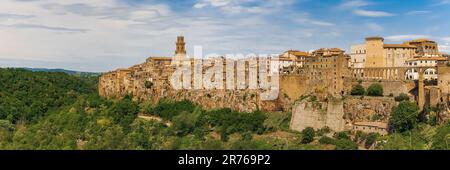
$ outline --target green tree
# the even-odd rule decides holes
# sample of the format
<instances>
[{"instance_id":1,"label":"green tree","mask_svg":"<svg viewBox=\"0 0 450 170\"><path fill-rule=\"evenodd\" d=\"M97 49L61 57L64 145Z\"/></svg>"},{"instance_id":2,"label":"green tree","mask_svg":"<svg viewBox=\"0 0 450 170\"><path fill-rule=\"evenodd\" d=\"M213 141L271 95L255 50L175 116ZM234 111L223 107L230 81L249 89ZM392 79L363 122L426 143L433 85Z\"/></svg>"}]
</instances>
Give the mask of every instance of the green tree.
<instances>
[{"instance_id":1,"label":"green tree","mask_svg":"<svg viewBox=\"0 0 450 170\"><path fill-rule=\"evenodd\" d=\"M378 134L374 133L369 133L366 138L365 144L365 148L368 149L375 143L378 137Z\"/></svg>"},{"instance_id":2,"label":"green tree","mask_svg":"<svg viewBox=\"0 0 450 170\"><path fill-rule=\"evenodd\" d=\"M346 139L338 139L340 140L336 140L335 144L336 146L336 150L356 150L358 149L358 145L354 142L350 140Z\"/></svg>"},{"instance_id":3,"label":"green tree","mask_svg":"<svg viewBox=\"0 0 450 170\"><path fill-rule=\"evenodd\" d=\"M402 94L398 94L400 95L395 97L395 101L399 102L404 101L409 101L410 99L408 95L404 93L400 93Z\"/></svg>"},{"instance_id":4,"label":"green tree","mask_svg":"<svg viewBox=\"0 0 450 170\"><path fill-rule=\"evenodd\" d=\"M333 136L337 139L343 139L350 140L350 135L349 137L348 132L338 132Z\"/></svg>"},{"instance_id":5,"label":"green tree","mask_svg":"<svg viewBox=\"0 0 450 170\"><path fill-rule=\"evenodd\" d=\"M135 120L139 111L139 108L137 103L133 102L130 96L127 96L121 100L117 102L110 108L109 113L112 118L113 118L113 121L121 125L122 126L124 131L130 130L129 129L130 124Z\"/></svg>"},{"instance_id":6,"label":"green tree","mask_svg":"<svg viewBox=\"0 0 450 170\"><path fill-rule=\"evenodd\" d=\"M419 107L414 103L407 101L402 101L404 102L400 102L400 104L392 109L391 118L389 124L390 122L390 127L396 132L404 132L412 129L417 126L418 121L419 111Z\"/></svg>"},{"instance_id":7,"label":"green tree","mask_svg":"<svg viewBox=\"0 0 450 170\"><path fill-rule=\"evenodd\" d=\"M365 94L365 90L363 86L359 84L354 86L353 87L351 91L351 95L357 96L361 96Z\"/></svg>"},{"instance_id":8,"label":"green tree","mask_svg":"<svg viewBox=\"0 0 450 170\"><path fill-rule=\"evenodd\" d=\"M302 138L301 143L306 144L310 143L314 140L315 134L315 132L313 128L312 127L308 127L306 128L301 132L302 134Z\"/></svg>"},{"instance_id":9,"label":"green tree","mask_svg":"<svg viewBox=\"0 0 450 170\"><path fill-rule=\"evenodd\" d=\"M151 89L154 85L154 83L150 81L145 81L144 85L147 89Z\"/></svg>"},{"instance_id":10,"label":"green tree","mask_svg":"<svg viewBox=\"0 0 450 170\"><path fill-rule=\"evenodd\" d=\"M436 133L433 137L432 149L439 150L450 150L450 123L447 123L447 124L439 128L438 129Z\"/></svg>"},{"instance_id":11,"label":"green tree","mask_svg":"<svg viewBox=\"0 0 450 170\"><path fill-rule=\"evenodd\" d=\"M320 144L333 144L334 146L335 142L335 139L325 136L324 136L320 138L319 141Z\"/></svg>"},{"instance_id":12,"label":"green tree","mask_svg":"<svg viewBox=\"0 0 450 170\"><path fill-rule=\"evenodd\" d=\"M368 96L383 96L383 89L382 85L378 83L373 83L375 84L372 84L368 87L367 92Z\"/></svg>"}]
</instances>

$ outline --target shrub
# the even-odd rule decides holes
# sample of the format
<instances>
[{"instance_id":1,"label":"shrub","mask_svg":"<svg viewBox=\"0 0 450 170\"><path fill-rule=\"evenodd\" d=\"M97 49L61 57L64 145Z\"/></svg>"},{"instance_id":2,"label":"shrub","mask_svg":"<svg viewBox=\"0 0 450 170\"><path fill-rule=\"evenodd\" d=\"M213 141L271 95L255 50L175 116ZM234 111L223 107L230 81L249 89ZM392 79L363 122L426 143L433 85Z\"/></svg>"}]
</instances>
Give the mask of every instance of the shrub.
<instances>
[{"instance_id":1,"label":"shrub","mask_svg":"<svg viewBox=\"0 0 450 170\"><path fill-rule=\"evenodd\" d=\"M324 136L320 138L319 141L320 144L333 144L334 146L335 142L335 139L325 136Z\"/></svg>"},{"instance_id":2,"label":"shrub","mask_svg":"<svg viewBox=\"0 0 450 170\"><path fill-rule=\"evenodd\" d=\"M418 122L419 110L417 104L407 101L402 101L398 106L394 107L393 106L390 122L390 126L394 131L399 132L404 132L412 129L416 126Z\"/></svg>"},{"instance_id":3,"label":"shrub","mask_svg":"<svg viewBox=\"0 0 450 170\"><path fill-rule=\"evenodd\" d=\"M374 133L369 133L366 139L365 144L365 148L368 149L374 144L378 136L378 134Z\"/></svg>"},{"instance_id":4,"label":"shrub","mask_svg":"<svg viewBox=\"0 0 450 170\"><path fill-rule=\"evenodd\" d=\"M244 141L251 141L253 139L252 132L245 132L241 134L241 140Z\"/></svg>"},{"instance_id":5,"label":"shrub","mask_svg":"<svg viewBox=\"0 0 450 170\"><path fill-rule=\"evenodd\" d=\"M231 149L236 150L267 150L271 149L271 146L268 144L262 141L246 140L244 141L237 141L232 143Z\"/></svg>"},{"instance_id":6,"label":"shrub","mask_svg":"<svg viewBox=\"0 0 450 170\"><path fill-rule=\"evenodd\" d=\"M377 121L382 119L383 117L383 115L379 114L374 114L371 118L372 121Z\"/></svg>"},{"instance_id":7,"label":"shrub","mask_svg":"<svg viewBox=\"0 0 450 170\"><path fill-rule=\"evenodd\" d=\"M358 96L364 95L365 94L365 90L363 86L359 84L354 86L353 87L351 91L351 95Z\"/></svg>"},{"instance_id":8,"label":"shrub","mask_svg":"<svg viewBox=\"0 0 450 170\"><path fill-rule=\"evenodd\" d=\"M361 140L362 141L366 139L367 135L363 132L358 130L356 133L354 140L356 142L357 142Z\"/></svg>"},{"instance_id":9,"label":"shrub","mask_svg":"<svg viewBox=\"0 0 450 170\"><path fill-rule=\"evenodd\" d=\"M302 132L302 139L301 143L306 144L310 143L314 140L315 134L315 132L313 128L309 127L305 128Z\"/></svg>"},{"instance_id":10,"label":"shrub","mask_svg":"<svg viewBox=\"0 0 450 170\"><path fill-rule=\"evenodd\" d=\"M266 119L264 122L264 124L266 132L269 131L276 131L280 130L287 131L289 130L289 125L292 114L289 111L288 113L282 112L275 112L271 113L266 113Z\"/></svg>"},{"instance_id":11,"label":"shrub","mask_svg":"<svg viewBox=\"0 0 450 170\"><path fill-rule=\"evenodd\" d=\"M350 140L344 139L339 139L341 140L336 140L335 146L336 144L336 150L356 150L358 149L358 145L354 142Z\"/></svg>"},{"instance_id":12,"label":"shrub","mask_svg":"<svg viewBox=\"0 0 450 170\"><path fill-rule=\"evenodd\" d=\"M373 83L375 84L372 84L368 87L367 92L368 96L383 96L383 89L382 85L378 83Z\"/></svg>"},{"instance_id":13,"label":"shrub","mask_svg":"<svg viewBox=\"0 0 450 170\"><path fill-rule=\"evenodd\" d=\"M152 88L154 84L153 82L149 81L145 81L144 86L148 89Z\"/></svg>"},{"instance_id":14,"label":"shrub","mask_svg":"<svg viewBox=\"0 0 450 170\"><path fill-rule=\"evenodd\" d=\"M346 133L348 132L339 132L334 135L336 139L345 139L349 140L350 138L348 134Z\"/></svg>"},{"instance_id":15,"label":"shrub","mask_svg":"<svg viewBox=\"0 0 450 170\"><path fill-rule=\"evenodd\" d=\"M317 131L317 135L320 136L324 136L322 135L327 134L331 132L331 129L327 126L326 126L322 128Z\"/></svg>"},{"instance_id":16,"label":"shrub","mask_svg":"<svg viewBox=\"0 0 450 170\"><path fill-rule=\"evenodd\" d=\"M309 101L309 102L313 102L317 101L317 97L315 96L310 96Z\"/></svg>"},{"instance_id":17,"label":"shrub","mask_svg":"<svg viewBox=\"0 0 450 170\"><path fill-rule=\"evenodd\" d=\"M410 99L408 95L404 93L401 93L399 96L395 97L395 101L399 102L404 101L409 101L409 99Z\"/></svg>"},{"instance_id":18,"label":"shrub","mask_svg":"<svg viewBox=\"0 0 450 170\"><path fill-rule=\"evenodd\" d=\"M139 111L139 107L136 103L132 101L130 96L126 96L125 98L117 102L109 109L109 113L111 117L112 117L114 122L119 123L123 128L127 129L131 123L135 120Z\"/></svg>"},{"instance_id":19,"label":"shrub","mask_svg":"<svg viewBox=\"0 0 450 170\"><path fill-rule=\"evenodd\" d=\"M196 107L192 102L187 100L183 100L178 102L174 102L165 100L160 100L160 101L156 107L149 109L144 112L147 114L151 114L162 117L162 118L166 119L171 120L176 116L183 112L184 111L189 113L193 112Z\"/></svg>"},{"instance_id":20,"label":"shrub","mask_svg":"<svg viewBox=\"0 0 450 170\"><path fill-rule=\"evenodd\" d=\"M225 133L229 134L237 132L246 132L251 131L249 132L263 133L265 129L264 124L266 119L266 115L262 112L258 111L251 113L242 113L234 111L230 109L220 109L218 110L213 110L206 113L206 120L211 126L221 128Z\"/></svg>"},{"instance_id":21,"label":"shrub","mask_svg":"<svg viewBox=\"0 0 450 170\"><path fill-rule=\"evenodd\" d=\"M201 111L191 113L183 111L182 113L178 115L173 118L173 124L172 129L174 130L175 134L180 136L184 136L191 133L195 131L197 137L202 138L202 134L201 133L206 130L204 130L200 127L203 127L200 121L200 118L202 115Z\"/></svg>"},{"instance_id":22,"label":"shrub","mask_svg":"<svg viewBox=\"0 0 450 170\"><path fill-rule=\"evenodd\" d=\"M450 148L450 123L446 123L448 124L441 126L443 127L438 128L436 133L433 137L432 149L439 150L449 150Z\"/></svg>"}]
</instances>

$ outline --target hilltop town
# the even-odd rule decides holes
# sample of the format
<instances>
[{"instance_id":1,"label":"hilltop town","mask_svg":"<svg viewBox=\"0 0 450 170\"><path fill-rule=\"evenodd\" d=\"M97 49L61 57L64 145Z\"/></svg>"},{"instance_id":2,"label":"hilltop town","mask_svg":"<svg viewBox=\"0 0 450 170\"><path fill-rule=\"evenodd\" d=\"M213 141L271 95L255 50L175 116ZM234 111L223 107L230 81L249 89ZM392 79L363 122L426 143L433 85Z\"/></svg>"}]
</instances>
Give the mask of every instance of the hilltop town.
<instances>
[{"instance_id":1,"label":"hilltop town","mask_svg":"<svg viewBox=\"0 0 450 170\"><path fill-rule=\"evenodd\" d=\"M416 102L425 118L429 113L430 107L436 113L438 121L444 122L450 118L450 75L449 56L440 52L436 42L425 39L412 40L399 44L385 44L383 37L366 37L364 43L351 46L351 50L348 54L344 50L337 48L323 48L310 52L291 50L285 52L278 56L270 56L267 68L267 73L275 73L279 81L279 93L277 98L273 100L261 100L260 95L266 91L262 89L238 88L240 84L236 81L230 82L224 79L222 83L226 85L224 89L205 88L200 81L200 88L186 89L174 89L169 80L181 65L193 66L198 59L188 58L186 53L184 37L178 36L174 56L166 57L149 57L144 63L135 65L126 69L120 69L102 74L100 78L98 87L100 96L107 98L122 98L130 94L135 101L147 101L155 104L162 99L167 98L178 101L187 99L207 109L224 108L230 108L238 111L249 112L260 110L268 112L292 112L290 129L300 131L308 127L319 129L327 127L335 131L349 130L387 134L389 130L389 121L392 109L399 104L399 96L407 97L409 101ZM227 74L227 64L233 64L244 63L244 87L248 87L252 79L251 69L261 68L264 64L260 58L243 58L220 63L224 65L223 70L218 73L225 78ZM382 86L380 94L357 93L358 88L369 89L376 86ZM198 81L184 79L183 83L194 86ZM202 70L209 70L214 64L203 66ZM254 81L261 82L262 76L256 76ZM268 77L275 76L268 74Z\"/></svg>"}]
</instances>

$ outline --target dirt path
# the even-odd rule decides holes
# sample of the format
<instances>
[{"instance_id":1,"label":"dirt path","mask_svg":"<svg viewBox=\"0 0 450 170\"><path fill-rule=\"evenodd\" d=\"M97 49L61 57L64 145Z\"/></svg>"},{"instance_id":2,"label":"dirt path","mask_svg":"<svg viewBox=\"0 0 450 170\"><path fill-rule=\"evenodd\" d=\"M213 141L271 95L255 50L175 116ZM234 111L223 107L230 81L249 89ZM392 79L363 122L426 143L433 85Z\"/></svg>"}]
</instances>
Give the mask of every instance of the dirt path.
<instances>
[{"instance_id":1,"label":"dirt path","mask_svg":"<svg viewBox=\"0 0 450 170\"><path fill-rule=\"evenodd\" d=\"M157 116L150 115L138 114L138 118L149 121L155 121L163 123L167 126L170 127L172 126L172 123L169 121L165 121L161 118Z\"/></svg>"}]
</instances>

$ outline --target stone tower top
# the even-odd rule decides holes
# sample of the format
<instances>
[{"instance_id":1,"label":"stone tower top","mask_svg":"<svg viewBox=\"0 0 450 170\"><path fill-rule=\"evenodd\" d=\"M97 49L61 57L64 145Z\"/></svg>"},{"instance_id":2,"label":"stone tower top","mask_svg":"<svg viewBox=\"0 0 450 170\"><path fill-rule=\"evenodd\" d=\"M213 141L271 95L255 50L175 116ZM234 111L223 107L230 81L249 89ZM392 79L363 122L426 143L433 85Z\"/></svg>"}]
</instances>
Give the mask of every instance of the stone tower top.
<instances>
[{"instance_id":1,"label":"stone tower top","mask_svg":"<svg viewBox=\"0 0 450 170\"><path fill-rule=\"evenodd\" d=\"M379 41L384 41L384 38L377 36L373 36L371 37L366 37L366 41L370 41L374 40Z\"/></svg>"},{"instance_id":2,"label":"stone tower top","mask_svg":"<svg viewBox=\"0 0 450 170\"><path fill-rule=\"evenodd\" d=\"M186 54L185 46L184 37L184 36L179 36L177 37L176 48L175 55L180 54Z\"/></svg>"}]
</instances>

